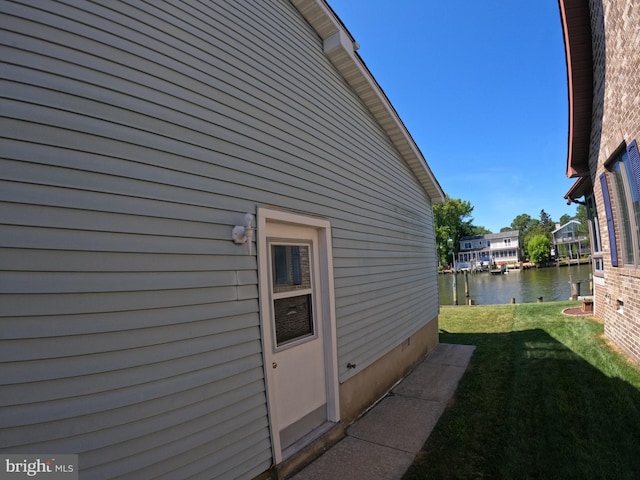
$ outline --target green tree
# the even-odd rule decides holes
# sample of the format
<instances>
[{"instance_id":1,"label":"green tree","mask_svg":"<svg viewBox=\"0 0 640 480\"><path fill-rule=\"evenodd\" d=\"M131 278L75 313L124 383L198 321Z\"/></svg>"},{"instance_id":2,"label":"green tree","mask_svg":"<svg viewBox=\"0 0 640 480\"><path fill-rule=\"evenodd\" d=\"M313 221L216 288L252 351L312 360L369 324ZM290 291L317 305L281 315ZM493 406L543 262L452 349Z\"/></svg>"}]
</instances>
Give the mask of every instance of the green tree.
<instances>
[{"instance_id":1,"label":"green tree","mask_svg":"<svg viewBox=\"0 0 640 480\"><path fill-rule=\"evenodd\" d=\"M472 226L472 231L469 235L482 235L494 233L492 231L483 226Z\"/></svg>"},{"instance_id":2,"label":"green tree","mask_svg":"<svg viewBox=\"0 0 640 480\"><path fill-rule=\"evenodd\" d=\"M522 240L522 250L525 257L528 257L527 242L532 235L529 233L532 229L535 230L539 226L539 222L537 219L533 219L529 214L523 213L514 218L509 227L505 227L500 231L509 231L518 230L520 233L520 237Z\"/></svg>"},{"instance_id":3,"label":"green tree","mask_svg":"<svg viewBox=\"0 0 640 480\"><path fill-rule=\"evenodd\" d=\"M559 223L561 227L562 226L564 225L574 218L567 214L563 214L560 218Z\"/></svg>"},{"instance_id":4,"label":"green tree","mask_svg":"<svg viewBox=\"0 0 640 480\"><path fill-rule=\"evenodd\" d=\"M520 232L520 237L522 240L522 251L525 257L527 256L527 250L525 240L527 233L531 227L532 222L532 218L529 214L523 213L514 218L509 227L502 228L500 232L507 231L512 231L516 230Z\"/></svg>"},{"instance_id":5,"label":"green tree","mask_svg":"<svg viewBox=\"0 0 640 480\"><path fill-rule=\"evenodd\" d=\"M589 226L588 215L587 210L585 205L577 204L575 219L579 221L580 225L577 229L577 235L586 237L586 240L582 242L582 246L589 247L590 245L590 241Z\"/></svg>"},{"instance_id":6,"label":"green tree","mask_svg":"<svg viewBox=\"0 0 640 480\"><path fill-rule=\"evenodd\" d=\"M528 241L526 245L530 261L538 265L539 265L549 260L550 256L551 241L548 236L543 233L539 233L532 236Z\"/></svg>"},{"instance_id":7,"label":"green tree","mask_svg":"<svg viewBox=\"0 0 640 480\"><path fill-rule=\"evenodd\" d=\"M543 231L550 234L555 230L555 223L552 219L550 215L545 212L543 208L540 213L540 227L541 225Z\"/></svg>"},{"instance_id":8,"label":"green tree","mask_svg":"<svg viewBox=\"0 0 640 480\"><path fill-rule=\"evenodd\" d=\"M529 229L531 225L532 219L530 215L523 213L514 218L514 219L511 223L510 230L520 230L521 235L525 235Z\"/></svg>"},{"instance_id":9,"label":"green tree","mask_svg":"<svg viewBox=\"0 0 640 480\"><path fill-rule=\"evenodd\" d=\"M576 209L576 213L574 218L579 221L584 226L586 231L588 232L588 217L587 210L585 205L578 204Z\"/></svg>"},{"instance_id":10,"label":"green tree","mask_svg":"<svg viewBox=\"0 0 640 480\"><path fill-rule=\"evenodd\" d=\"M540 222L538 219L532 219L529 224L528 229L527 227L526 233L528 233L542 230Z\"/></svg>"},{"instance_id":11,"label":"green tree","mask_svg":"<svg viewBox=\"0 0 640 480\"><path fill-rule=\"evenodd\" d=\"M436 241L439 261L443 264L448 264L452 261L452 257L449 253L450 249L455 256L459 249L459 242L462 237L472 235L474 231L471 214L474 207L467 201L460 199L453 199L447 196L445 202L433 206Z\"/></svg>"},{"instance_id":12,"label":"green tree","mask_svg":"<svg viewBox=\"0 0 640 480\"><path fill-rule=\"evenodd\" d=\"M532 239L539 235L543 235L547 237L550 245L551 243L552 233L555 228L555 223L550 215L546 213L543 208L540 213L540 219L533 218L527 214L518 215L514 220L511 225L513 229L520 230L521 236L523 240L523 254L532 261L529 249L529 244Z\"/></svg>"}]
</instances>

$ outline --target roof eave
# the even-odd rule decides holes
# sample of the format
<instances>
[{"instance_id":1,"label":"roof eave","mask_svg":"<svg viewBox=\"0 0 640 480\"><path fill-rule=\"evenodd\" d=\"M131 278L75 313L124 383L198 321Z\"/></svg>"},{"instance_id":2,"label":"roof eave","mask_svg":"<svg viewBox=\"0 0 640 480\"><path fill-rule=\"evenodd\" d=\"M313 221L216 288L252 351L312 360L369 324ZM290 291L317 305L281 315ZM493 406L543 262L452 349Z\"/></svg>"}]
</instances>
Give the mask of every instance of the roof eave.
<instances>
[{"instance_id":1,"label":"roof eave","mask_svg":"<svg viewBox=\"0 0 640 480\"><path fill-rule=\"evenodd\" d=\"M559 0L559 5L564 39L567 74L569 114L567 167L566 172L567 177L580 177L589 175L589 160L593 95L593 68L591 26L590 21L589 2L582 0Z\"/></svg>"},{"instance_id":2,"label":"roof eave","mask_svg":"<svg viewBox=\"0 0 640 480\"><path fill-rule=\"evenodd\" d=\"M414 173L433 203L441 203L445 201L445 194L413 139L388 99L356 51L354 40L336 15L324 0L291 0L292 3L315 30L324 42L324 52L352 88L385 131L396 148Z\"/></svg>"},{"instance_id":3,"label":"roof eave","mask_svg":"<svg viewBox=\"0 0 640 480\"><path fill-rule=\"evenodd\" d=\"M588 195L593 192L593 186L592 181L590 176L583 176L578 179L564 196L568 203L576 202L576 200L580 198Z\"/></svg>"}]
</instances>

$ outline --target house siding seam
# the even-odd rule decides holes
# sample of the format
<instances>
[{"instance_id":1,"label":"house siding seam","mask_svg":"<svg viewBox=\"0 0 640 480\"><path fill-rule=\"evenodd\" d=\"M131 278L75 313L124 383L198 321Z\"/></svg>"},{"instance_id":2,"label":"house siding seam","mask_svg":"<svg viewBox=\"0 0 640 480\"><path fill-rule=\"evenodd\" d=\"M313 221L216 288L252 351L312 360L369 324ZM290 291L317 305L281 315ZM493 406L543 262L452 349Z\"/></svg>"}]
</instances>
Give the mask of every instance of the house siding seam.
<instances>
[{"instance_id":1,"label":"house siding seam","mask_svg":"<svg viewBox=\"0 0 640 480\"><path fill-rule=\"evenodd\" d=\"M247 4L212 1L194 5L178 1L116 3L6 1L0 7L4 89L0 103L0 261L5 271L0 279L0 429L0 449L7 452L80 453L80 470L89 478L229 478L254 478L272 465L261 347L256 252L231 242L231 228L261 205L327 218L332 226L339 371L340 381L348 380L438 317L438 301L433 215L429 196L381 126L327 58L317 34L288 0ZM357 371L346 369L349 362L359 365Z\"/></svg>"}]
</instances>

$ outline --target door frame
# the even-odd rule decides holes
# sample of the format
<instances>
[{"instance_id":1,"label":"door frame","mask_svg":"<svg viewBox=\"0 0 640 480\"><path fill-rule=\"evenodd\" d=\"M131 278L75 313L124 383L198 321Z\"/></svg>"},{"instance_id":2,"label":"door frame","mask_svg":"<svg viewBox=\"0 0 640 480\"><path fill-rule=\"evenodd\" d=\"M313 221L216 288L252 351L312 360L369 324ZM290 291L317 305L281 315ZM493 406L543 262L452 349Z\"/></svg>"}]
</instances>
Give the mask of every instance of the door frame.
<instances>
[{"instance_id":1,"label":"door frame","mask_svg":"<svg viewBox=\"0 0 640 480\"><path fill-rule=\"evenodd\" d=\"M319 272L320 280L318 302L321 302L323 318L321 322L324 345L324 361L327 395L327 421L336 422L340 421L339 389L337 355L337 346L332 248L331 225L328 220L289 212L264 208L257 208L257 239L259 299L263 361L269 423L274 463L278 464L283 460L280 438L280 426L274 406L275 402L274 375L273 369L268 367L272 364L273 344L271 322L271 301L266 229L267 223L285 224L316 229L318 237Z\"/></svg>"}]
</instances>

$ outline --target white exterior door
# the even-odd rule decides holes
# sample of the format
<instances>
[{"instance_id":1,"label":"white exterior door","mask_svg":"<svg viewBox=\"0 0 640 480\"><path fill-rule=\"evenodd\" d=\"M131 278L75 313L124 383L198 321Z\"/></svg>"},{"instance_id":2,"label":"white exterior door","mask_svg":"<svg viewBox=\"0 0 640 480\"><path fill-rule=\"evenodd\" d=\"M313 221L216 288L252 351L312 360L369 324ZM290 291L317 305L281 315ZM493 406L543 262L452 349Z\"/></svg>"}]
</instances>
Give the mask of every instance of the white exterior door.
<instances>
[{"instance_id":1,"label":"white exterior door","mask_svg":"<svg viewBox=\"0 0 640 480\"><path fill-rule=\"evenodd\" d=\"M325 231L312 225L267 221L259 225L261 265L260 275L263 340L270 418L276 461L282 460L284 451L302 438L327 422L338 420L337 403L337 368L335 358L335 337L331 313L332 303L329 288L332 282L326 282L329 272L324 238Z\"/></svg>"}]
</instances>

